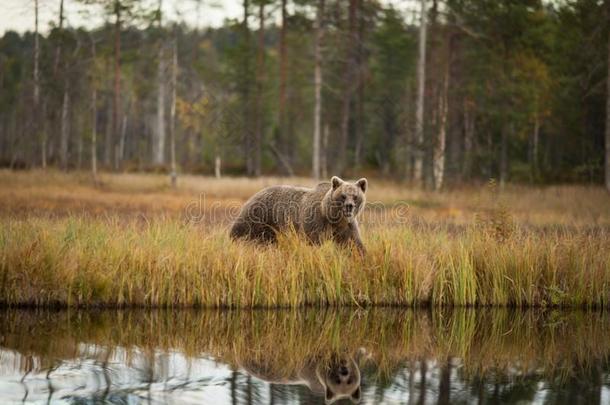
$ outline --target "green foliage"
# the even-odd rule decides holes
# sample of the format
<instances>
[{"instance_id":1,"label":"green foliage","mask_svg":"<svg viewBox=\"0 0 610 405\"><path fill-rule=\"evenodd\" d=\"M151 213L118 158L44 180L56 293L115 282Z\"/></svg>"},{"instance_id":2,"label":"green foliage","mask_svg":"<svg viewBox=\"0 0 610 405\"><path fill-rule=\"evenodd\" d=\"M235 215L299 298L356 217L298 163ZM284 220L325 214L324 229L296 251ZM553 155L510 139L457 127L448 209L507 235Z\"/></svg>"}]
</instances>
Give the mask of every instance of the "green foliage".
<instances>
[{"instance_id":1,"label":"green foliage","mask_svg":"<svg viewBox=\"0 0 610 405\"><path fill-rule=\"evenodd\" d=\"M445 63L449 63L447 141L445 170L448 181L499 178L502 134L507 134L508 177L516 181L598 181L602 178L608 26L603 2L592 0L547 3L540 0L451 0L434 2L438 8L429 12L434 21L429 28L425 123L429 139L437 131L438 89ZM159 47L175 34L178 42L178 97L183 107L177 122L177 158L183 169L210 172L217 152L226 164L239 172L245 164L244 137L255 129L257 107L258 1L250 4L248 28L241 18L227 21L220 27L201 30L168 21L159 27L160 14L155 4L134 0L80 0L93 12L101 10L107 16L105 25L89 31L54 24L49 33L40 37L40 71L42 104L46 106L46 115L30 110L33 90L33 34L8 32L0 39L0 163L24 158L31 165L38 164L41 147L29 123L41 122L48 133L49 161L53 163L59 136L63 89L67 80L74 111L69 114L71 160L89 158L86 145L90 124L86 118L92 85L98 90L98 129L101 139L112 125L115 17L121 12L121 101L129 120L124 158L126 165L148 165L159 84L157 74ZM361 148L359 169L404 179L413 147L408 138L414 127L415 69L417 58L417 20L382 2L358 1L354 32L349 31L349 2L327 1L324 15L322 128L329 128L324 153L330 170L339 151L341 127L344 120L346 86L354 86L348 105L348 167L355 163L356 149ZM287 55L285 123L285 145L278 145L297 173L310 172L314 108L313 59L315 1L289 1L286 31ZM269 147L279 134L280 54L277 2L268 2L264 42L265 67L262 86L263 143L263 165L266 172L277 172L282 164ZM466 105L474 133L466 164ZM186 109L207 102L212 111L205 115L184 115ZM117 139L99 141L100 154L115 154ZM347 64L355 63L356 76L346 84ZM97 41L97 59L91 62L90 39ZM355 61L351 61L347 49L356 49ZM427 147L432 147L435 140L427 139Z\"/></svg>"}]
</instances>

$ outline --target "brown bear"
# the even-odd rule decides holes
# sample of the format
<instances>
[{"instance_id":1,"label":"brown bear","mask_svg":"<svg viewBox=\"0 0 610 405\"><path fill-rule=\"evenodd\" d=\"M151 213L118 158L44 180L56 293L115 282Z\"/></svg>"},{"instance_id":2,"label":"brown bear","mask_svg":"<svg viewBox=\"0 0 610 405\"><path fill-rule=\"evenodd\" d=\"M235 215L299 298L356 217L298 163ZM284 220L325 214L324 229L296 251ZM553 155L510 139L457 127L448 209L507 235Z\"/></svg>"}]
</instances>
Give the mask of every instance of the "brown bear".
<instances>
[{"instance_id":1,"label":"brown bear","mask_svg":"<svg viewBox=\"0 0 610 405\"><path fill-rule=\"evenodd\" d=\"M347 182L334 175L329 182L320 183L314 188L308 188L282 185L265 188L250 198L242 208L230 231L230 235L233 240L240 238L261 242L276 242L278 232L293 227L296 231L305 235L310 242L318 244L329 238L342 245L354 244L363 255L365 250L360 237L357 216L363 210L368 183L366 179L362 178L354 183Z\"/></svg>"}]
</instances>

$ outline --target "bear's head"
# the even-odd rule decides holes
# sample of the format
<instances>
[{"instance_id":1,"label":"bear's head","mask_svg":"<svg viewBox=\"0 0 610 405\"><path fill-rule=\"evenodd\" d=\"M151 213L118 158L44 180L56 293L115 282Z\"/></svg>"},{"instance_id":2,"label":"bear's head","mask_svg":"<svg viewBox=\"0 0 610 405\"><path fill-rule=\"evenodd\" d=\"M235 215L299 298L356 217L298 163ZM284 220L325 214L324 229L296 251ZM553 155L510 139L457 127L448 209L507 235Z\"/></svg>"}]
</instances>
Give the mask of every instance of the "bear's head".
<instances>
[{"instance_id":1,"label":"bear's head","mask_svg":"<svg viewBox=\"0 0 610 405\"><path fill-rule=\"evenodd\" d=\"M350 221L354 219L364 207L366 200L365 195L368 184L366 178L362 178L353 183L345 181L334 175L331 179L331 189L328 191L326 205L328 210L327 212L329 219L337 221L343 219Z\"/></svg>"},{"instance_id":2,"label":"bear's head","mask_svg":"<svg viewBox=\"0 0 610 405\"><path fill-rule=\"evenodd\" d=\"M348 356L335 357L330 361L316 370L317 375L320 382L324 387L326 404L331 404L339 400L347 398L354 403L359 403L361 399L361 377L359 368L354 359Z\"/></svg>"}]
</instances>

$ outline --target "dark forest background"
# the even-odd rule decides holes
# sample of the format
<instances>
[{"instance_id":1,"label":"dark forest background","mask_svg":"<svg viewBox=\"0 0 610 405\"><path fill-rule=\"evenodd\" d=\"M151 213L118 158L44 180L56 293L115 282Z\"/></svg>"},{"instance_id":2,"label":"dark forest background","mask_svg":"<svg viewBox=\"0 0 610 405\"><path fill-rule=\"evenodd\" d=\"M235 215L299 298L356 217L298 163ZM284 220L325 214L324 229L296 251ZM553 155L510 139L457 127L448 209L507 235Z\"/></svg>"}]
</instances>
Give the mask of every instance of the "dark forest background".
<instances>
[{"instance_id":1,"label":"dark forest background","mask_svg":"<svg viewBox=\"0 0 610 405\"><path fill-rule=\"evenodd\" d=\"M44 34L6 32L0 40L0 164L6 168L55 167L67 170L157 171L179 173L268 175L371 175L411 181L436 189L466 182L496 178L501 182L604 182L604 144L610 133L606 125L610 47L610 1L468 0L407 1L414 12L407 14L375 0L243 0L243 19L226 21L221 28L197 29L165 18L157 7L148 7L136 0L85 0L81 2L103 8L107 24L91 31L65 25L63 0L55 0L59 17L50 30L38 27ZM39 6L32 1L32 22Z\"/></svg>"}]
</instances>

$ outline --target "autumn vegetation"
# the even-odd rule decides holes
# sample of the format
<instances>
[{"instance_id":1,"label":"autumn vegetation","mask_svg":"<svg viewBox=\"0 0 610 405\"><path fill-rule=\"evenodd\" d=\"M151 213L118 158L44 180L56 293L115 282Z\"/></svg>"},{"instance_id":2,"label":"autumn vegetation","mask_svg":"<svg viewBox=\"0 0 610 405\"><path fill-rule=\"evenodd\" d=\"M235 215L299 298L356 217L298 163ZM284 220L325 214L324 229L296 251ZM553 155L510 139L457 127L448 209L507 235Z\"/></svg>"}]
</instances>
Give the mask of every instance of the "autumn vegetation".
<instances>
[{"instance_id":1,"label":"autumn vegetation","mask_svg":"<svg viewBox=\"0 0 610 405\"><path fill-rule=\"evenodd\" d=\"M440 193L413 190L388 181L371 181L369 205L362 218L364 242L369 252L365 258L330 243L312 247L296 234L283 235L277 246L262 246L228 240L227 229L238 208L253 191L265 185L281 183L282 179L264 178L259 179L192 177L182 178L176 191L159 175L103 175L94 187L88 174L1 172L0 296L4 305L66 306L231 307L365 306L374 305L432 306L607 307L610 301L610 213L605 192L597 187L569 186L538 188L513 186L501 191L495 183ZM293 179L298 184L312 184L310 179Z\"/></svg>"},{"instance_id":2,"label":"autumn vegetation","mask_svg":"<svg viewBox=\"0 0 610 405\"><path fill-rule=\"evenodd\" d=\"M396 3L366 0L255 0L238 3L240 15L209 27L168 9L188 2L199 16L212 6L205 1L163 3L134 0L79 0L79 8L89 25L71 26L72 4L57 0L57 22L39 22L40 1L25 5L32 14L32 32L5 32L0 40L0 165L0 235L0 301L5 305L67 306L262 307L403 305L425 306L610 307L610 91L610 1L575 1L415 0ZM280 183L310 185L333 176L370 178L369 204L361 219L367 254L363 259L330 243L312 247L294 233L283 234L277 247L230 242L226 230L245 200L263 187ZM85 17L100 15L104 22L95 26Z\"/></svg>"}]
</instances>

